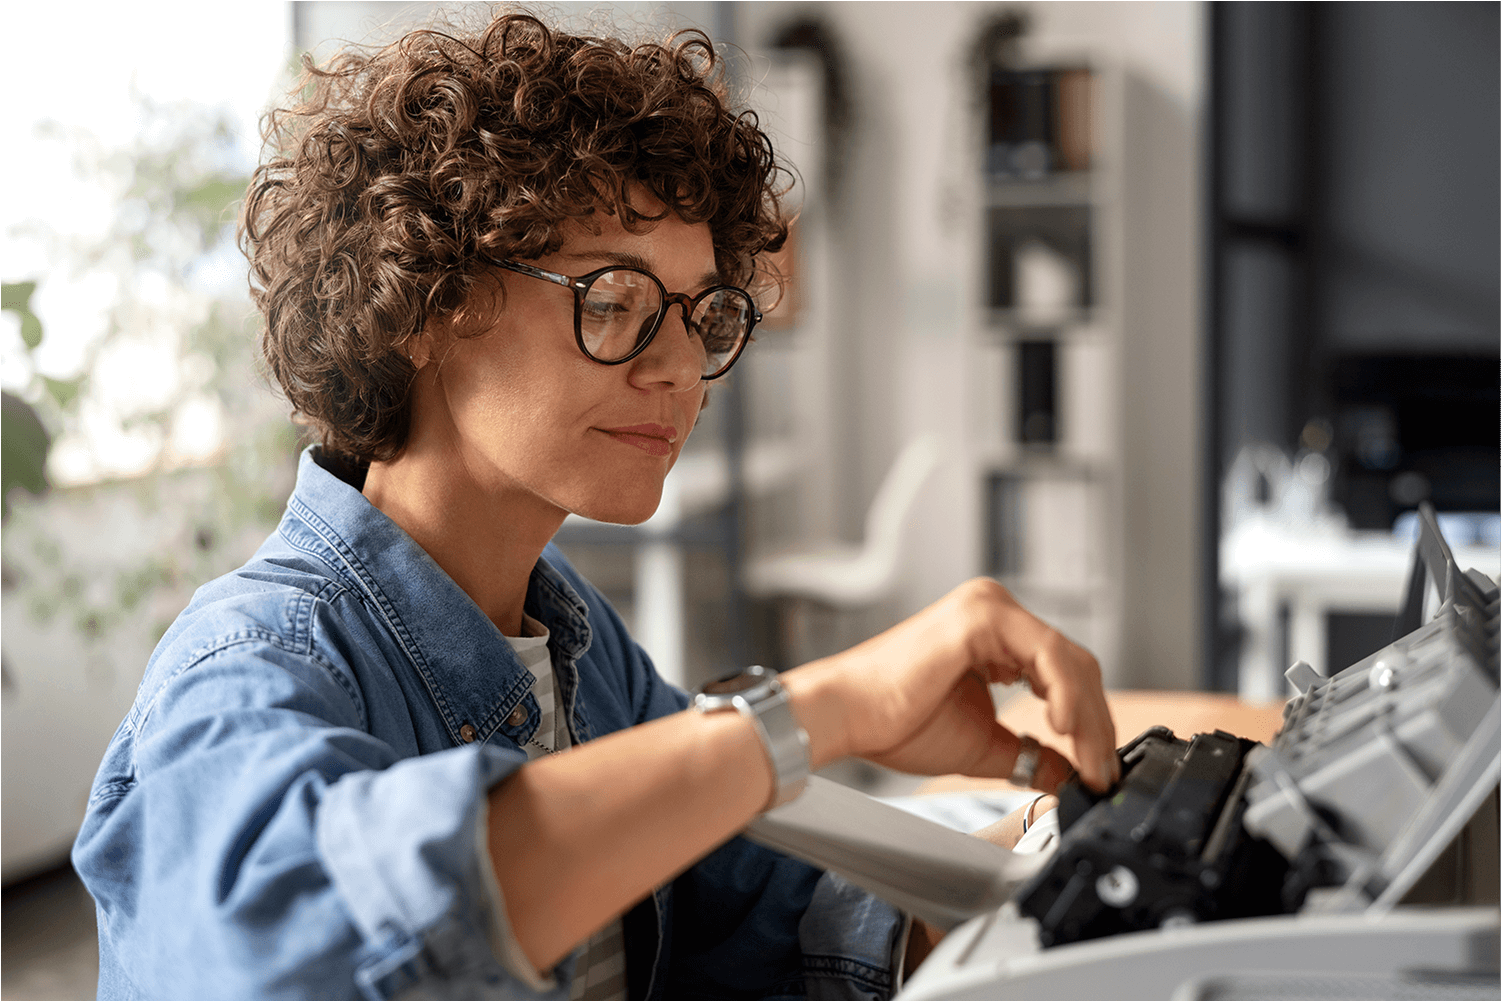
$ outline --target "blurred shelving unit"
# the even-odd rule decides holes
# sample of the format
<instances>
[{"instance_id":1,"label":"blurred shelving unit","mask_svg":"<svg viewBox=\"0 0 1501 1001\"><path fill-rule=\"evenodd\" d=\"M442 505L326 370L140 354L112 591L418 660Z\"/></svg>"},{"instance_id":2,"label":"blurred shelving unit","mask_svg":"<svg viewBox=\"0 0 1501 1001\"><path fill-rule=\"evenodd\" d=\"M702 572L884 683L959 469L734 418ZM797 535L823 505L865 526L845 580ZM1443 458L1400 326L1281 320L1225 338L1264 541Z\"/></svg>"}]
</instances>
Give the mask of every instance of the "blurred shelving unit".
<instances>
[{"instance_id":1,"label":"blurred shelving unit","mask_svg":"<svg viewBox=\"0 0 1501 1001\"><path fill-rule=\"evenodd\" d=\"M1118 316L1100 282L1117 261L1110 235L1110 158L1101 152L1100 99L1107 83L1100 72L1079 65L1027 66L993 63L984 82L981 282L974 337L977 356L971 453L982 496L984 571L1007 585L1030 608L1111 664L1119 651L1120 521L1120 452L1113 402L1117 395Z\"/></svg>"},{"instance_id":2,"label":"blurred shelving unit","mask_svg":"<svg viewBox=\"0 0 1501 1001\"><path fill-rule=\"evenodd\" d=\"M1196 182L1181 110L1104 46L1085 59L1028 61L1025 36L977 82L984 90L979 158L980 268L971 327L975 358L971 380L970 455L981 502L983 570L1003 581L1028 607L1097 654L1109 684L1195 688L1194 635L1202 597L1195 578L1200 518L1198 505L1199 359L1191 299L1181 294L1196 275L1179 234L1190 223Z\"/></svg>"}]
</instances>

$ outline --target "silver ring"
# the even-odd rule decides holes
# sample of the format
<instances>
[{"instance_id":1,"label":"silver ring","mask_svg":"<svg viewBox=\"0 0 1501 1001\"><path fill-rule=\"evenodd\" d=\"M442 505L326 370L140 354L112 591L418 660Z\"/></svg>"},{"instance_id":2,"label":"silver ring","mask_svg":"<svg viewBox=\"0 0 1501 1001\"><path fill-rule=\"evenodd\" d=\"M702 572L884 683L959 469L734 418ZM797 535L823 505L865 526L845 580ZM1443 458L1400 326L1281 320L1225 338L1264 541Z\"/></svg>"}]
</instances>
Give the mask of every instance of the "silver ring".
<instances>
[{"instance_id":1,"label":"silver ring","mask_svg":"<svg viewBox=\"0 0 1501 1001\"><path fill-rule=\"evenodd\" d=\"M1037 739L1029 734L1023 734L1020 738L1020 747L1009 780L1012 784L1027 788L1032 787L1040 761L1041 746Z\"/></svg>"}]
</instances>

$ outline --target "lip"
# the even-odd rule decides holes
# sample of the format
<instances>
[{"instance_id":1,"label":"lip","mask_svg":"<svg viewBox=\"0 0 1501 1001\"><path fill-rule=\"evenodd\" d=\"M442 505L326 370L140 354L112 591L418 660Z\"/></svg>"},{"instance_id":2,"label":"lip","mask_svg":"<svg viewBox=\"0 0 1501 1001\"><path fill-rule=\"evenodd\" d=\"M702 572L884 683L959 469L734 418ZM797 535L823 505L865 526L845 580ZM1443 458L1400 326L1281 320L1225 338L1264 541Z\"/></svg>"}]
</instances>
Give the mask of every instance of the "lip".
<instances>
[{"instance_id":1,"label":"lip","mask_svg":"<svg viewBox=\"0 0 1501 1001\"><path fill-rule=\"evenodd\" d=\"M601 429L608 433L644 436L664 439L670 444L675 442L677 438L676 428L649 423L636 425Z\"/></svg>"},{"instance_id":2,"label":"lip","mask_svg":"<svg viewBox=\"0 0 1501 1001\"><path fill-rule=\"evenodd\" d=\"M636 425L599 429L621 443L631 445L656 456L667 456L671 451L672 446L677 439L676 428L649 423Z\"/></svg>"}]
</instances>

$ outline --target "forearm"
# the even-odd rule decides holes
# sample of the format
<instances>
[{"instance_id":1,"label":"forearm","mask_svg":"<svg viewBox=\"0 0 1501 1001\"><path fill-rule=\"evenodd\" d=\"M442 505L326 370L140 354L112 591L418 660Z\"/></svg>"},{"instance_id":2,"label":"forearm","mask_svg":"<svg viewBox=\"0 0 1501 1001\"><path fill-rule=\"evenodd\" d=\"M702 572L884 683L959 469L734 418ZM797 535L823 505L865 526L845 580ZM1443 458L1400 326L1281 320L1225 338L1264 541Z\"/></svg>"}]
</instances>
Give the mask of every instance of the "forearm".
<instances>
[{"instance_id":1,"label":"forearm","mask_svg":"<svg viewBox=\"0 0 1501 1001\"><path fill-rule=\"evenodd\" d=\"M537 969L546 971L594 931L745 827L771 799L774 778L766 752L750 721L735 712L697 713L689 710L580 745L563 754L534 761L496 787L490 793L489 850L516 941ZM810 734L815 768L829 760L828 699L811 671L801 670L784 675L796 715Z\"/></svg>"}]
</instances>

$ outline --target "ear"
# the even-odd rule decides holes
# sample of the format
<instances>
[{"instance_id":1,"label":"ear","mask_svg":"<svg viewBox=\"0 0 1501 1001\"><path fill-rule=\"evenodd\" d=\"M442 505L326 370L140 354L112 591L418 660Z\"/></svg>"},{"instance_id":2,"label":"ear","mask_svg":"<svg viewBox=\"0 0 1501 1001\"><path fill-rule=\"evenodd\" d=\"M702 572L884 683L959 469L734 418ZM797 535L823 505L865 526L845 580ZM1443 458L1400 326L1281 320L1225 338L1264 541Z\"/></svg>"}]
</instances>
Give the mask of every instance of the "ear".
<instances>
[{"instance_id":1,"label":"ear","mask_svg":"<svg viewBox=\"0 0 1501 1001\"><path fill-rule=\"evenodd\" d=\"M402 346L410 362L416 371L421 371L429 362L433 355L434 336L431 330L430 323L421 333L408 339Z\"/></svg>"}]
</instances>

